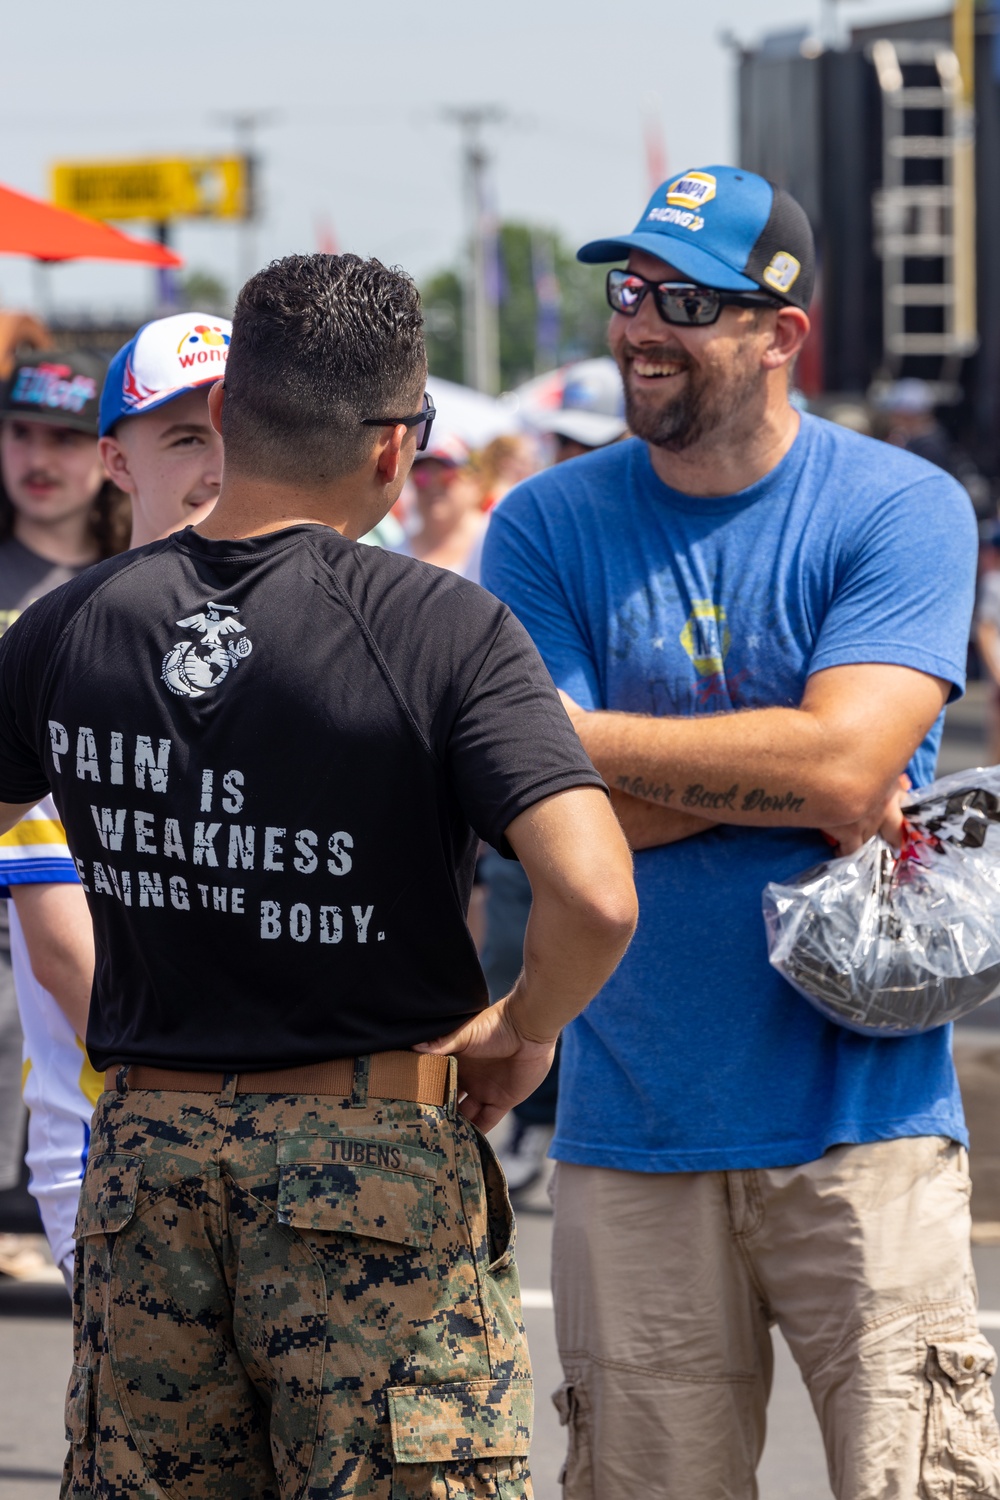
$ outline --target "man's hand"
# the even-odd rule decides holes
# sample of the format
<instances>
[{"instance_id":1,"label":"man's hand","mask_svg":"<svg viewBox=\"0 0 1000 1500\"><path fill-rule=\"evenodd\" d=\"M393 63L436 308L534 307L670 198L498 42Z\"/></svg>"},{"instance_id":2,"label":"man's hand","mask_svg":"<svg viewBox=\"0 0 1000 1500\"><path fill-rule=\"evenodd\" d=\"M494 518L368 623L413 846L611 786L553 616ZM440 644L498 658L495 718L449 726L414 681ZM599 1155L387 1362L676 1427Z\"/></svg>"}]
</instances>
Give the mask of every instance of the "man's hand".
<instances>
[{"instance_id":1,"label":"man's hand","mask_svg":"<svg viewBox=\"0 0 1000 1500\"><path fill-rule=\"evenodd\" d=\"M485 1131L493 1127L511 1107L533 1091L549 1071L558 1034L600 990L624 954L636 925L637 911L630 852L603 790L583 785L546 797L516 817L505 832L531 883L532 903L524 939L524 968L509 996L455 1032L416 1049L458 1057L460 1084L466 1095L462 1111Z\"/></svg>"},{"instance_id":2,"label":"man's hand","mask_svg":"<svg viewBox=\"0 0 1000 1500\"><path fill-rule=\"evenodd\" d=\"M519 1031L510 1012L512 995L483 1010L470 1022L448 1036L417 1046L416 1050L437 1055L453 1055L457 1058L461 1113L484 1132L491 1130L513 1107L534 1092L548 1073L554 1057L556 1040L530 1040Z\"/></svg>"},{"instance_id":3,"label":"man's hand","mask_svg":"<svg viewBox=\"0 0 1000 1500\"><path fill-rule=\"evenodd\" d=\"M909 799L907 794L912 784L909 777L903 773L898 779L898 786L894 788L882 810L859 822L842 827L823 830L828 839L835 844L837 857L849 855L855 852L876 833L880 833L883 838L897 849L902 845L905 832L905 821L902 808Z\"/></svg>"}]
</instances>

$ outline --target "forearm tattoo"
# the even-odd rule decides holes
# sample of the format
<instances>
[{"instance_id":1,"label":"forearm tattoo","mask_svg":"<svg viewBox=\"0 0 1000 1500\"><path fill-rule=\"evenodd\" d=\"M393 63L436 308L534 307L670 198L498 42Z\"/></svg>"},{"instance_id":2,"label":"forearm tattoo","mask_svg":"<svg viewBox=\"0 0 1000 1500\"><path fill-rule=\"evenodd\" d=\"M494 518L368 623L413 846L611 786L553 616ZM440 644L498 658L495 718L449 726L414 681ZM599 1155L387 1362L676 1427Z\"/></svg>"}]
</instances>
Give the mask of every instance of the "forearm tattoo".
<instances>
[{"instance_id":1,"label":"forearm tattoo","mask_svg":"<svg viewBox=\"0 0 1000 1500\"><path fill-rule=\"evenodd\" d=\"M649 782L640 776L622 775L616 778L615 787L631 796L660 805L696 809L700 812L718 812L799 813L804 809L806 799L790 790L780 793L757 786L745 791L737 782L725 790L707 787L700 783L689 784L680 794L668 783Z\"/></svg>"}]
</instances>

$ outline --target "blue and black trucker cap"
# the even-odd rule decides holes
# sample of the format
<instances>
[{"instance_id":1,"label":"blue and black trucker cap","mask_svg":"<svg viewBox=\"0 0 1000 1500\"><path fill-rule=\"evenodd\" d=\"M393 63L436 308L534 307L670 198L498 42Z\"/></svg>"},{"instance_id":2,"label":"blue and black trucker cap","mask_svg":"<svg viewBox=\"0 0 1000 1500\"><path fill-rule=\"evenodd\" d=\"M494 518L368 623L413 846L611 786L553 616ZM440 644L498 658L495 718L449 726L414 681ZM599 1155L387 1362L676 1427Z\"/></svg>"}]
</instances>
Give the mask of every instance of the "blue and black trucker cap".
<instances>
[{"instance_id":1,"label":"blue and black trucker cap","mask_svg":"<svg viewBox=\"0 0 1000 1500\"><path fill-rule=\"evenodd\" d=\"M577 258L590 264L625 259L632 250L641 250L669 263L690 280L721 290L763 290L798 308L808 310L816 273L813 235L805 212L791 195L756 174L740 168L715 165L685 172L657 187L634 232L616 238L591 241L580 249Z\"/></svg>"}]
</instances>

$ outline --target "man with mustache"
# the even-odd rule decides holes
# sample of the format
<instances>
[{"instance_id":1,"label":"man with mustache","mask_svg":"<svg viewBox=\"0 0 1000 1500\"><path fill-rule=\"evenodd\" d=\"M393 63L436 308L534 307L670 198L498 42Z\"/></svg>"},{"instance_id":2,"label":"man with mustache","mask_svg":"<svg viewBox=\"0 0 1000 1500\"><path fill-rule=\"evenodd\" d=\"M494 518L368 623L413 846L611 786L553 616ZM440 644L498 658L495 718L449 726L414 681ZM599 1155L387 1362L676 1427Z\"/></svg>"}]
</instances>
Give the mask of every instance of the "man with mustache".
<instances>
[{"instance_id":1,"label":"man with mustache","mask_svg":"<svg viewBox=\"0 0 1000 1500\"><path fill-rule=\"evenodd\" d=\"M107 363L98 356L79 351L51 350L16 358L0 393L0 635L29 604L98 560L112 555L127 545L129 504L104 473L98 450L98 397ZM0 1188L11 1188L20 1175L23 1147L22 1075L26 1097L33 1110L38 1098L39 1069L33 1068L30 1038L24 1063L17 1000L29 1030L22 987L15 998L13 951L19 944L17 919L8 924L7 887L0 883ZM78 1159L85 1137L78 1119L41 1133L33 1116L28 1140L34 1192L43 1143L58 1138L59 1150ZM0 1274L38 1275L45 1266L30 1237L0 1234ZM42 897L54 909L62 905L64 890L23 885L16 899L34 910ZM71 1116L86 1106L84 1061L77 1050L73 1068ZM0 847L0 882L7 880L10 850ZM21 864L19 845L13 857Z\"/></svg>"},{"instance_id":2,"label":"man with mustache","mask_svg":"<svg viewBox=\"0 0 1000 1500\"><path fill-rule=\"evenodd\" d=\"M959 1490L1000 1496L1000 1445L989 1386L996 1356L978 1331L969 1239L967 1141L946 1028L900 1041L859 1037L824 1020L767 965L761 889L829 856L822 829L848 854L877 829L899 839L901 777L931 779L946 701L962 691L976 555L976 525L965 492L931 464L798 412L788 401L791 370L807 335L815 251L805 214L789 195L748 171L710 165L658 187L634 232L583 247L584 262L628 261L608 273L609 343L623 374L632 440L529 479L499 507L484 546L484 582L515 610L540 649L590 755L607 780L636 855L640 930L623 964L565 1036L556 1137L554 1281L558 1338L566 1380L556 1400L570 1433L565 1500L608 1494L719 1500L754 1496L772 1365L770 1326L777 1321L801 1369L823 1429L832 1487L840 1500L871 1500Z\"/></svg>"}]
</instances>

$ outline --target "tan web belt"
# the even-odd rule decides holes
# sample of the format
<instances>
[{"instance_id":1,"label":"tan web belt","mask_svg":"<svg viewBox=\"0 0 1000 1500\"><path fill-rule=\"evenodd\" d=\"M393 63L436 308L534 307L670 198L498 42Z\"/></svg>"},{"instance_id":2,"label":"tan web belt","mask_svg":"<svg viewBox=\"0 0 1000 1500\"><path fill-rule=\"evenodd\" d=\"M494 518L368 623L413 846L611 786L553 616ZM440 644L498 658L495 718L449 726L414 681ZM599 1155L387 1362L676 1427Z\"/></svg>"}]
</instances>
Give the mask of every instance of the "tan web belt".
<instances>
[{"instance_id":1,"label":"tan web belt","mask_svg":"<svg viewBox=\"0 0 1000 1500\"><path fill-rule=\"evenodd\" d=\"M375 1097L439 1106L446 1105L449 1093L449 1058L401 1051L372 1054L368 1062L367 1092ZM238 1073L236 1085L237 1094L332 1095L350 1099L355 1086L356 1059L343 1058L324 1062L274 1070ZM219 1094L233 1075L219 1072L182 1071L137 1064L106 1069L105 1090L141 1089Z\"/></svg>"}]
</instances>

